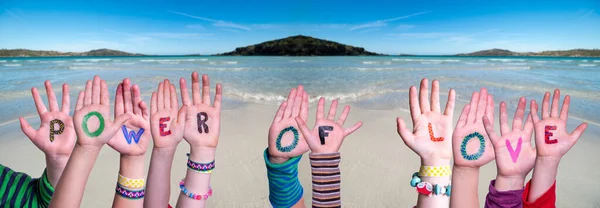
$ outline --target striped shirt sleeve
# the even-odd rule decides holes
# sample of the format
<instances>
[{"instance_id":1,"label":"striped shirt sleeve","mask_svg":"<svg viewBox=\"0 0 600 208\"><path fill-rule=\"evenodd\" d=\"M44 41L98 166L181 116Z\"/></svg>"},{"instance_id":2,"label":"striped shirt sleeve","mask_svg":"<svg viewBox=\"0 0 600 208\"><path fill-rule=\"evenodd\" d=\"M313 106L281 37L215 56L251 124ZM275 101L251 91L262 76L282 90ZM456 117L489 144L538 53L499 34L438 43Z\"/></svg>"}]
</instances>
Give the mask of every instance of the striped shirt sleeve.
<instances>
[{"instance_id":1,"label":"striped shirt sleeve","mask_svg":"<svg viewBox=\"0 0 600 208\"><path fill-rule=\"evenodd\" d=\"M48 180L46 170L44 172L41 178L32 178L24 173L16 172L11 169L0 164L0 207L48 207L54 191L54 189Z\"/></svg>"},{"instance_id":2,"label":"striped shirt sleeve","mask_svg":"<svg viewBox=\"0 0 600 208\"><path fill-rule=\"evenodd\" d=\"M341 207L341 192L340 188L341 180L339 165L341 157L339 151L334 153L312 153L309 155L311 164L313 195L312 202L312 206L317 208L324 207Z\"/></svg>"}]
</instances>

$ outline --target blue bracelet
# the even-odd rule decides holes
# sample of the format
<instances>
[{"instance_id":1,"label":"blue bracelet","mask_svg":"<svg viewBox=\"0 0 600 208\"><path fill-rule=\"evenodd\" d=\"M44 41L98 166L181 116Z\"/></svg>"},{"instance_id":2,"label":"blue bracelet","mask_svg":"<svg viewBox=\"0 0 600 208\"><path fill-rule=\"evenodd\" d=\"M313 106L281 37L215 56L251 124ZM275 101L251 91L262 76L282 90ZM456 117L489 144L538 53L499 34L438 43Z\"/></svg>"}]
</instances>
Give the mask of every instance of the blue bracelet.
<instances>
[{"instance_id":1,"label":"blue bracelet","mask_svg":"<svg viewBox=\"0 0 600 208\"><path fill-rule=\"evenodd\" d=\"M430 196L433 194L438 195L442 195L451 196L451 185L443 186L438 184L432 185L431 183L427 182L422 182L419 176L418 177L418 172L415 172L412 176L410 183L411 187L416 187L418 193Z\"/></svg>"},{"instance_id":2,"label":"blue bracelet","mask_svg":"<svg viewBox=\"0 0 600 208\"><path fill-rule=\"evenodd\" d=\"M184 194L190 198L197 200L203 200L201 199L207 200L211 195L212 197L212 189L209 185L209 188L208 193L204 194L195 194L191 192L186 188L185 187L184 179L182 179L179 185L181 190Z\"/></svg>"}]
</instances>

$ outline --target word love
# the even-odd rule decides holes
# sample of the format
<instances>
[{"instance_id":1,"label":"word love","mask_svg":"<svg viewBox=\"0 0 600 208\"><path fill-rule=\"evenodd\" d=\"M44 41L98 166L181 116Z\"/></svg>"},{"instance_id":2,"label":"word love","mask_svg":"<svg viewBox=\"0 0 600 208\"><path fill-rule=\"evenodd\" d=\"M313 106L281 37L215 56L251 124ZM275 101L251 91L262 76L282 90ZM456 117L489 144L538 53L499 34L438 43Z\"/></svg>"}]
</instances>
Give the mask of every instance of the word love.
<instances>
[{"instance_id":1,"label":"word love","mask_svg":"<svg viewBox=\"0 0 600 208\"><path fill-rule=\"evenodd\" d=\"M63 133L65 127L64 122L60 121L62 120L55 119L51 121L50 122L50 126L49 139L52 143L54 140L54 135L59 135ZM55 128L55 124L57 124L59 125L59 129L57 131Z\"/></svg>"},{"instance_id":2,"label":"word love","mask_svg":"<svg viewBox=\"0 0 600 208\"><path fill-rule=\"evenodd\" d=\"M333 127L331 126L320 126L318 129L319 133L319 137L320 139L321 145L324 145L325 143L325 137L329 136L329 132L326 131L332 131L333 129Z\"/></svg>"},{"instance_id":3,"label":"word love","mask_svg":"<svg viewBox=\"0 0 600 208\"><path fill-rule=\"evenodd\" d=\"M164 130L167 128L167 124L165 123L170 121L170 117L163 117L159 119L159 130L160 136L167 136L171 134L171 132L170 130L166 131Z\"/></svg>"},{"instance_id":4,"label":"word love","mask_svg":"<svg viewBox=\"0 0 600 208\"><path fill-rule=\"evenodd\" d=\"M483 154L485 150L485 140L483 136L479 133L477 131L466 136L463 140L461 144L461 148L460 149L462 157L467 160L476 160L480 158ZM476 153L470 154L468 154L466 149L468 141L474 138L478 138L480 145L479 149Z\"/></svg>"},{"instance_id":5,"label":"word love","mask_svg":"<svg viewBox=\"0 0 600 208\"><path fill-rule=\"evenodd\" d=\"M103 131L105 126L105 122L103 116L99 112L93 111L85 115L83 120L82 122L82 126L84 133L90 137L96 137L100 135ZM98 118L99 122L99 126L97 130L93 132L90 132L88 128L88 120L93 116L94 116Z\"/></svg>"},{"instance_id":6,"label":"word love","mask_svg":"<svg viewBox=\"0 0 600 208\"><path fill-rule=\"evenodd\" d=\"M208 121L208 116L206 112L201 112L197 114L197 121L198 129L199 133L209 133L209 129L207 124L206 123L207 119ZM204 128L204 132L203 130Z\"/></svg>"},{"instance_id":7,"label":"word love","mask_svg":"<svg viewBox=\"0 0 600 208\"><path fill-rule=\"evenodd\" d=\"M553 133L549 131L552 130L557 130L557 127L555 126L545 126L545 143L548 144L555 144L559 141L556 139L550 139L551 136L553 136Z\"/></svg>"},{"instance_id":8,"label":"word love","mask_svg":"<svg viewBox=\"0 0 600 208\"><path fill-rule=\"evenodd\" d=\"M444 141L444 137L437 137L437 139L434 135L432 128L432 124L430 122L428 125L429 133L431 141L438 142Z\"/></svg>"},{"instance_id":9,"label":"word love","mask_svg":"<svg viewBox=\"0 0 600 208\"><path fill-rule=\"evenodd\" d=\"M126 127L124 124L122 127L122 131L125 138L128 144L131 144L132 140L137 144L139 141L141 137L141 136L144 132L145 131L144 128L140 128L140 129L136 134L133 130L129 132L128 132Z\"/></svg>"},{"instance_id":10,"label":"word love","mask_svg":"<svg viewBox=\"0 0 600 208\"><path fill-rule=\"evenodd\" d=\"M521 150L522 143L522 139L521 136L518 140L516 150L512 148L512 146L509 140L507 139L505 140L507 148L512 159L513 163L516 163Z\"/></svg>"}]
</instances>

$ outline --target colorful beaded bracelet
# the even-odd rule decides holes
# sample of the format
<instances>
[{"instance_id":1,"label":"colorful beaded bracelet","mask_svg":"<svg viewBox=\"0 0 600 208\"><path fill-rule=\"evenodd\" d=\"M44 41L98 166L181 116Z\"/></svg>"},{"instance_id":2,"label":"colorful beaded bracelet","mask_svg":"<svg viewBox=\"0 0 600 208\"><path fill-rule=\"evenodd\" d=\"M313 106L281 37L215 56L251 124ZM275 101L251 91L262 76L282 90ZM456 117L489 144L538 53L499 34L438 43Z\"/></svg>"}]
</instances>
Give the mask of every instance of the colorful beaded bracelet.
<instances>
[{"instance_id":1,"label":"colorful beaded bracelet","mask_svg":"<svg viewBox=\"0 0 600 208\"><path fill-rule=\"evenodd\" d=\"M208 163L199 163L194 161L189 158L190 154L188 153L187 152L188 162L187 160L187 165L188 169L198 172L203 173L212 173L212 171L215 167L215 161L213 160L212 162Z\"/></svg>"},{"instance_id":2,"label":"colorful beaded bracelet","mask_svg":"<svg viewBox=\"0 0 600 208\"><path fill-rule=\"evenodd\" d=\"M119 174L118 179L118 184L123 187L129 190L139 190L144 189L145 185L145 179L131 179L123 176Z\"/></svg>"},{"instance_id":3,"label":"colorful beaded bracelet","mask_svg":"<svg viewBox=\"0 0 600 208\"><path fill-rule=\"evenodd\" d=\"M418 172L415 172L412 176L410 183L411 187L416 187L417 192L424 195L428 195L430 198L433 194L438 195L452 196L451 195L451 185L443 186L438 184L432 185L431 183L427 182L422 182L418 175Z\"/></svg>"},{"instance_id":4,"label":"colorful beaded bracelet","mask_svg":"<svg viewBox=\"0 0 600 208\"><path fill-rule=\"evenodd\" d=\"M187 189L185 188L185 184L183 178L179 185L182 192L187 196L193 199L198 200L203 200L201 199L207 200L211 195L212 197L212 189L209 185L209 188L208 193L204 194L195 194L191 192Z\"/></svg>"},{"instance_id":5,"label":"colorful beaded bracelet","mask_svg":"<svg viewBox=\"0 0 600 208\"><path fill-rule=\"evenodd\" d=\"M133 191L127 189L117 184L116 191L119 195L125 198L132 199L140 199L144 198L145 192L145 190Z\"/></svg>"}]
</instances>

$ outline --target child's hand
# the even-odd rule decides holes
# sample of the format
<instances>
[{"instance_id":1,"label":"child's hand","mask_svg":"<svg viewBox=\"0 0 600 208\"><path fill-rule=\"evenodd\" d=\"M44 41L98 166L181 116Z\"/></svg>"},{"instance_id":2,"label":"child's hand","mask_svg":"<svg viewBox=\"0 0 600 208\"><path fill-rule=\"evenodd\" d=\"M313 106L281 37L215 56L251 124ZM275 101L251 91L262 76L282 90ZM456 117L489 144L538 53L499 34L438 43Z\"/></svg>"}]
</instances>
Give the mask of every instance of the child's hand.
<instances>
[{"instance_id":1,"label":"child's hand","mask_svg":"<svg viewBox=\"0 0 600 208\"><path fill-rule=\"evenodd\" d=\"M517 180L514 185L513 189L521 189L526 176L532 169L535 163L536 155L535 148L531 146L531 137L533 130L533 122L529 114L524 126L523 125L524 114L526 106L526 98L520 97L517 109L515 113L512 125L512 132L509 128L505 102L500 102L500 123L501 137L495 133L493 124L491 124L490 119L486 116L483 117L483 123L493 145L496 159L497 171L497 175L496 188L500 190L505 190L505 188L499 188L500 180ZM512 190L510 187L506 190ZM506 184L501 185L506 187Z\"/></svg>"},{"instance_id":2,"label":"child's hand","mask_svg":"<svg viewBox=\"0 0 600 208\"><path fill-rule=\"evenodd\" d=\"M116 116L114 122L110 120L110 109L108 89L105 81L100 79L98 75L95 75L93 81L87 80L85 91L80 92L78 98L74 115L74 119L75 129L78 137L77 144L83 146L101 147L108 142L121 127L124 123L130 119L131 115L127 114L123 114Z\"/></svg>"},{"instance_id":3,"label":"child's hand","mask_svg":"<svg viewBox=\"0 0 600 208\"><path fill-rule=\"evenodd\" d=\"M534 123L535 131L537 154L541 159L548 159L558 161L562 158L577 141L583 133L587 127L587 123L580 124L571 134L567 133L566 126L570 102L570 96L565 96L562 109L559 116L558 112L560 97L560 92L557 88L554 92L551 109L549 107L550 92L546 92L543 99L542 110L542 120L540 120L537 112L538 108L538 105L535 100L531 100L531 115Z\"/></svg>"},{"instance_id":4,"label":"child's hand","mask_svg":"<svg viewBox=\"0 0 600 208\"><path fill-rule=\"evenodd\" d=\"M299 131L298 125L294 119L299 116L303 119L307 119L308 115L308 96L301 85L296 88L291 89L286 101L282 102L274 118L272 125L270 126L268 138L268 146L269 160L274 163L282 163L290 159L290 158L299 156L310 150L303 135Z\"/></svg>"},{"instance_id":5,"label":"child's hand","mask_svg":"<svg viewBox=\"0 0 600 208\"><path fill-rule=\"evenodd\" d=\"M319 100L317 110L317 119L312 131L308 128L304 120L300 117L296 117L296 121L310 148L313 153L331 153L338 152L343 142L344 138L360 128L362 126L362 122L360 121L353 125L352 127L344 129L343 126L351 107L346 105L341 115L336 122L335 119L338 102L337 100L333 100L330 107L328 116L325 118L324 111L324 105L325 101L322 96Z\"/></svg>"},{"instance_id":6,"label":"child's hand","mask_svg":"<svg viewBox=\"0 0 600 208\"><path fill-rule=\"evenodd\" d=\"M63 84L62 109L59 110L57 99L53 91L50 81L46 81L45 86L49 104L50 111L48 111L36 88L32 88L32 95L41 121L39 129L36 131L22 116L20 119L21 128L25 135L42 151L48 156L55 157L69 157L75 144L76 136L72 118L69 115L70 105L69 88L67 84Z\"/></svg>"},{"instance_id":7,"label":"child's hand","mask_svg":"<svg viewBox=\"0 0 600 208\"><path fill-rule=\"evenodd\" d=\"M189 143L192 148L197 148L205 150L215 150L217 146L220 132L220 116L221 106L222 88L220 84L216 84L216 91L214 105L211 107L210 94L210 87L208 75L202 75L202 91L200 91L200 81L197 72L192 72L192 96L193 100L190 100L186 84L185 79L181 78L180 83L181 93L183 105L187 107L185 122L185 127L184 138Z\"/></svg>"},{"instance_id":8,"label":"child's hand","mask_svg":"<svg viewBox=\"0 0 600 208\"><path fill-rule=\"evenodd\" d=\"M123 155L130 156L142 156L145 154L150 138L150 128L148 111L147 106L143 101L141 97L139 87L136 85L131 86L130 80L126 78L118 85L115 96L114 113L116 117L123 114L127 114L131 116L131 119L127 121L108 143L111 147Z\"/></svg>"},{"instance_id":9,"label":"child's hand","mask_svg":"<svg viewBox=\"0 0 600 208\"><path fill-rule=\"evenodd\" d=\"M453 143L454 165L461 167L465 167L478 168L488 163L494 159L494 151L484 127L482 120L484 115L490 118L494 118L494 103L492 95L488 95L487 90L483 87L480 92L474 92L472 96L470 104L466 104L460 116L453 134ZM489 122L493 125L493 120Z\"/></svg>"},{"instance_id":10,"label":"child's hand","mask_svg":"<svg viewBox=\"0 0 600 208\"><path fill-rule=\"evenodd\" d=\"M153 139L154 148L161 149L165 148L168 149L175 149L179 143L183 138L185 122L185 117L187 106L183 105L180 110L179 108L177 95L174 84L173 86L168 79L163 82L159 83L157 92L153 92L151 99L151 120L150 118L151 131Z\"/></svg>"},{"instance_id":11,"label":"child's hand","mask_svg":"<svg viewBox=\"0 0 600 208\"><path fill-rule=\"evenodd\" d=\"M446 105L444 114L441 113L439 98L439 82L435 79L432 84L431 103L431 107L428 98L428 82L426 78L421 81L419 100L417 96L416 87L411 86L409 94L410 107L413 124L413 130L411 131L407 128L405 123L401 118L397 117L398 132L406 145L421 157L423 165L435 166L436 165L448 165L452 157L452 143L451 139L452 133L452 121L454 108L455 90L450 90L448 96L448 100Z\"/></svg>"}]
</instances>

